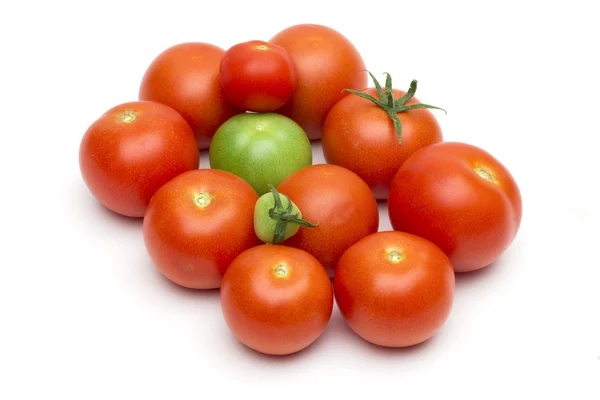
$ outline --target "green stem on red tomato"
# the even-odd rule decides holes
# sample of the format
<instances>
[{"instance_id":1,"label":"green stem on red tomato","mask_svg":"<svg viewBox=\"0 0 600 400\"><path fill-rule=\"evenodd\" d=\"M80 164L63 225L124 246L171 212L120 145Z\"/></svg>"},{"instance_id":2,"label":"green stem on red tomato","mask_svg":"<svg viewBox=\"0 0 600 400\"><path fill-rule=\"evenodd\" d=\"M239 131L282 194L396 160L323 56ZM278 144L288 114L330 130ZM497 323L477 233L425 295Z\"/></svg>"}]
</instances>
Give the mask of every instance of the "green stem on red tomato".
<instances>
[{"instance_id":1,"label":"green stem on red tomato","mask_svg":"<svg viewBox=\"0 0 600 400\"><path fill-rule=\"evenodd\" d=\"M402 124L397 114L403 112L415 109L425 108L430 109L437 109L446 112L443 108L438 107L427 104L420 103L409 105L405 105L408 101L414 97L417 87L417 80L412 80L408 91L401 97L394 100L391 75L385 72L386 78L385 88L383 90L381 85L372 73L367 71L373 81L377 93L378 99L366 93L350 89L344 89L345 91L366 99L372 102L386 112L389 117L393 122L399 141L399 145L402 145Z\"/></svg>"},{"instance_id":2,"label":"green stem on red tomato","mask_svg":"<svg viewBox=\"0 0 600 400\"><path fill-rule=\"evenodd\" d=\"M269 217L277 221L275 228L273 239L273 244L281 243L285 238L286 229L288 223L294 223L300 226L305 227L313 228L318 226L318 224L313 224L300 218L298 213L292 213L293 207L291 200L285 195L280 195L273 185L268 185L274 197L274 206L269 211ZM281 196L286 197L288 204L285 209L281 200Z\"/></svg>"}]
</instances>

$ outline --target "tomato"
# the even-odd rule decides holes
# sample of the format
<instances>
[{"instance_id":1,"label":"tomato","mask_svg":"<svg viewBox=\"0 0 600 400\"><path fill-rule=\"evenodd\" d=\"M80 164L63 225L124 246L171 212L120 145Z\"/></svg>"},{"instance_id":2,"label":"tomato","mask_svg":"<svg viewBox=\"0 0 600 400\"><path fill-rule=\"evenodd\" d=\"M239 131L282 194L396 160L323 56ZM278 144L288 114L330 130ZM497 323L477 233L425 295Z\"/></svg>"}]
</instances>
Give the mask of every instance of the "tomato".
<instances>
[{"instance_id":1,"label":"tomato","mask_svg":"<svg viewBox=\"0 0 600 400\"><path fill-rule=\"evenodd\" d=\"M385 110L386 106L380 106L369 100L349 93L333 107L326 118L323 130L322 145L324 155L327 162L345 167L359 175L371 188L377 199L387 199L390 183L398 169L407 158L418 149L443 140L442 131L436 119L430 111L424 108L412 109L397 113L401 126L400 142L394 123ZM382 101L375 88L370 88L361 92ZM392 89L392 96L398 100L407 94L403 91ZM420 103L416 98L412 97L402 105L409 106Z\"/></svg>"},{"instance_id":2,"label":"tomato","mask_svg":"<svg viewBox=\"0 0 600 400\"><path fill-rule=\"evenodd\" d=\"M300 351L314 342L324 330L331 316L333 304L333 293L330 280L322 266L314 257L304 251L284 246L267 244L250 249L238 256L231 264L224 277L221 292L221 305L225 320L234 335L247 346L262 353L277 355L284 355Z\"/></svg>"},{"instance_id":3,"label":"tomato","mask_svg":"<svg viewBox=\"0 0 600 400\"><path fill-rule=\"evenodd\" d=\"M462 272L480 269L494 262L506 249L516 236L522 216L522 202L519 188L508 170L495 158L484 150L464 143L448 142L429 146L413 154L398 171L391 184L388 203L390 220L394 229L413 233L434 242L449 256L456 272Z\"/></svg>"},{"instance_id":4,"label":"tomato","mask_svg":"<svg viewBox=\"0 0 600 400\"><path fill-rule=\"evenodd\" d=\"M261 195L269 191L269 184L276 186L288 175L312 163L312 150L308 139L302 128L289 118L275 113L249 113L234 116L219 128L214 137L209 150L210 167L231 172L243 178Z\"/></svg>"},{"instance_id":5,"label":"tomato","mask_svg":"<svg viewBox=\"0 0 600 400\"><path fill-rule=\"evenodd\" d=\"M143 231L146 247L154 264L163 275L176 284L193 289L204 289L219 288L225 271L234 258L247 249L260 243L253 230L253 208L258 197L252 188L239 177L224 171L202 169L185 173L172 180L159 189L151 201L143 221Z\"/></svg>"},{"instance_id":6,"label":"tomato","mask_svg":"<svg viewBox=\"0 0 600 400\"><path fill-rule=\"evenodd\" d=\"M186 120L192 128L196 136L199 148L207 148L213 135L219 126L230 117L242 111L227 102L222 92L219 81L219 68L224 50L216 46L205 43L182 43L169 48L154 59L144 74L139 91L139 99L156 101L170 106L179 112Z\"/></svg>"},{"instance_id":7,"label":"tomato","mask_svg":"<svg viewBox=\"0 0 600 400\"><path fill-rule=\"evenodd\" d=\"M255 206L254 213L254 225L256 236L265 243L279 243L288 238L296 234L301 226L306 227L316 227L316 225L302 219L302 213L298 208L288 197L283 194L279 194L274 187L271 187L271 193L266 193L259 198Z\"/></svg>"},{"instance_id":8,"label":"tomato","mask_svg":"<svg viewBox=\"0 0 600 400\"><path fill-rule=\"evenodd\" d=\"M298 233L282 243L305 250L317 258L332 276L338 260L346 249L362 238L377 231L379 223L378 208L375 198L367 185L354 173L342 167L326 164L309 166L291 175L282 182L277 188L279 192L288 196L298 207L302 212L303 219L319 226L314 228L300 229Z\"/></svg>"},{"instance_id":9,"label":"tomato","mask_svg":"<svg viewBox=\"0 0 600 400\"><path fill-rule=\"evenodd\" d=\"M264 112L273 111L284 105L291 98L296 86L296 74L292 60L285 49L272 43L256 40L235 45L225 52L220 65L220 78L221 86L226 97L231 103L242 109L257 112Z\"/></svg>"},{"instance_id":10,"label":"tomato","mask_svg":"<svg viewBox=\"0 0 600 400\"><path fill-rule=\"evenodd\" d=\"M452 308L455 281L454 272L447 256L433 243L414 235L401 232L379 232L361 240L348 249L339 261L334 278L334 289L336 302L343 317L352 330L369 342L385 347L403 347L418 344L433 336L445 322Z\"/></svg>"},{"instance_id":11,"label":"tomato","mask_svg":"<svg viewBox=\"0 0 600 400\"><path fill-rule=\"evenodd\" d=\"M322 128L326 115L331 109L345 94L342 90L347 88L359 90L367 87L367 76L363 59L355 47L345 36L330 28L318 25L304 24L290 27L282 31L273 37L270 42L285 48L293 61L297 76L297 87L292 97L278 112L288 116L301 125L310 139L320 139L322 132Z\"/></svg>"},{"instance_id":12,"label":"tomato","mask_svg":"<svg viewBox=\"0 0 600 400\"><path fill-rule=\"evenodd\" d=\"M79 157L80 169L86 185L99 202L116 213L132 217L142 217L152 196L162 185L181 173L199 167L199 154L193 132L181 115L171 108L161 104L152 102L132 102L119 105L109 110L93 123L85 133L80 144Z\"/></svg>"}]
</instances>

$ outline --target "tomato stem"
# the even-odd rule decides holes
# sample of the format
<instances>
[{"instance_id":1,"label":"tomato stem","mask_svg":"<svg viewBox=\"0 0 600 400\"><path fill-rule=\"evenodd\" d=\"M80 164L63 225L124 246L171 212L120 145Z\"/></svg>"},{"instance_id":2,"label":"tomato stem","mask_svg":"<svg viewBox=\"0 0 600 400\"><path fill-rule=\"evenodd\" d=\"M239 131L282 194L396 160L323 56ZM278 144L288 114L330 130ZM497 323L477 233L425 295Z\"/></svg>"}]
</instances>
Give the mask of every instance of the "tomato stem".
<instances>
[{"instance_id":1,"label":"tomato stem","mask_svg":"<svg viewBox=\"0 0 600 400\"><path fill-rule=\"evenodd\" d=\"M443 110L447 115L447 111L442 108L427 104L420 103L409 105L405 105L408 101L414 97L417 87L417 80L412 80L408 91L400 98L394 99L393 92L392 79L390 74L386 72L386 78L385 87L383 90L380 83L370 71L367 71L373 81L377 94L378 99L366 93L350 89L343 90L372 102L385 111L389 117L393 122L399 141L399 145L402 145L402 125L398 117L397 113L405 112L414 109L418 109L422 108Z\"/></svg>"},{"instance_id":2,"label":"tomato stem","mask_svg":"<svg viewBox=\"0 0 600 400\"><path fill-rule=\"evenodd\" d=\"M313 228L318 226L318 224L313 224L299 217L300 213L292 213L293 207L292 201L287 196L283 194L280 195L273 185L268 184L269 187L274 198L274 204L273 208L269 209L269 217L277 221L272 242L275 244L280 243L285 239L285 235L288 223L294 223L300 226L305 227ZM287 207L284 208L281 198L282 195L288 202Z\"/></svg>"}]
</instances>

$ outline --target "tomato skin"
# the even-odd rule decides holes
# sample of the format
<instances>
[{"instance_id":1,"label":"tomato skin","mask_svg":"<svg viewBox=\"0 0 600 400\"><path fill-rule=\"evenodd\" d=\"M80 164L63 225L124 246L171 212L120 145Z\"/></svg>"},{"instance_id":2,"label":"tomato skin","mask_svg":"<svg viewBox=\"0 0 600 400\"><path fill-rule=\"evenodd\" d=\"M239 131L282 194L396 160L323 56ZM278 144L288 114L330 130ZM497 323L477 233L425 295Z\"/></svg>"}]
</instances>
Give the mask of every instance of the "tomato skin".
<instances>
[{"instance_id":1,"label":"tomato skin","mask_svg":"<svg viewBox=\"0 0 600 400\"><path fill-rule=\"evenodd\" d=\"M176 284L193 289L206 289L219 288L224 274L231 261L242 252L260 243L253 230L253 209L258 197L252 188L239 177L224 171L201 169L182 174L161 187L153 197L144 218L143 225L144 240L149 254L155 265L162 274Z\"/></svg>"},{"instance_id":2,"label":"tomato skin","mask_svg":"<svg viewBox=\"0 0 600 400\"><path fill-rule=\"evenodd\" d=\"M448 255L456 272L465 272L480 269L494 262L513 241L519 228L522 214L522 202L519 188L509 171L496 159L484 150L471 145L455 142L447 142L429 146L413 154L398 171L391 184L388 203L390 220L394 229L413 233L434 242ZM488 181L477 173L477 168L481 168L480 173L491 173L496 182Z\"/></svg>"},{"instance_id":3,"label":"tomato skin","mask_svg":"<svg viewBox=\"0 0 600 400\"><path fill-rule=\"evenodd\" d=\"M225 52L220 65L220 83L226 98L233 104L240 109L257 112L265 112L274 111L284 105L291 98L296 86L296 75L294 66L291 58L285 49L275 44L262 41L255 40L235 45Z\"/></svg>"},{"instance_id":4,"label":"tomato skin","mask_svg":"<svg viewBox=\"0 0 600 400\"><path fill-rule=\"evenodd\" d=\"M193 132L181 115L171 108L158 103L148 102L130 102L113 107L92 124L85 133L80 144L79 157L80 170L86 185L99 202L114 212L131 217L142 217L153 194L165 183L179 174L199 167L199 154Z\"/></svg>"},{"instance_id":5,"label":"tomato skin","mask_svg":"<svg viewBox=\"0 0 600 400\"><path fill-rule=\"evenodd\" d=\"M432 337L444 323L449 315L452 307L455 282L454 272L447 256L434 244L417 236L402 232L378 232L361 240L347 250L339 261L334 278L334 292L337 305L347 324L360 336L371 343L388 347L403 347L418 344ZM394 251L399 252L403 258L399 261L393 258Z\"/></svg>"},{"instance_id":6,"label":"tomato skin","mask_svg":"<svg viewBox=\"0 0 600 400\"><path fill-rule=\"evenodd\" d=\"M289 27L276 35L269 41L286 49L292 59L295 66L297 77L297 84L296 89L292 97L278 112L288 116L301 125L311 140L321 138L322 132L322 127L328 112L346 94L341 90L346 89L361 90L367 86L367 74L365 70L365 64L359 52L349 40L339 32L325 26L310 24L302 24Z\"/></svg>"},{"instance_id":7,"label":"tomato skin","mask_svg":"<svg viewBox=\"0 0 600 400\"><path fill-rule=\"evenodd\" d=\"M283 244L305 250L317 258L332 277L337 262L347 248L364 237L377 231L379 224L379 219L377 203L368 186L354 173L344 168L334 165L322 164L307 167L287 177L277 188L280 193L288 196L302 212L302 218L318 226L314 228L301 228L296 235L284 241Z\"/></svg>"},{"instance_id":8,"label":"tomato skin","mask_svg":"<svg viewBox=\"0 0 600 400\"><path fill-rule=\"evenodd\" d=\"M227 324L233 333L242 343L259 352L275 355L284 355L300 351L314 342L324 330L331 316L333 305L333 293L331 283L321 264L311 255L301 250L279 245L266 244L245 251L232 262L224 277L221 292L221 303L223 314ZM275 268L284 264L288 271L280 270L282 274L287 273L287 276L278 276Z\"/></svg>"},{"instance_id":9,"label":"tomato skin","mask_svg":"<svg viewBox=\"0 0 600 400\"><path fill-rule=\"evenodd\" d=\"M182 43L171 47L164 51L155 58L146 70L141 83L139 93L139 99L159 102L167 105L178 111L189 124L195 133L199 148L203 149L208 148L211 139L218 127L230 117L242 111L227 102L220 86L219 79L219 68L224 50L214 45L198 42Z\"/></svg>"},{"instance_id":10,"label":"tomato skin","mask_svg":"<svg viewBox=\"0 0 600 400\"><path fill-rule=\"evenodd\" d=\"M404 161L413 153L421 148L442 141L443 137L441 129L434 115L428 109L414 109L397 114L402 124L402 143L400 147L398 136L392 121L384 110L368 100L349 93L331 109L324 123L322 142L323 152L327 162L345 167L356 173L370 186L377 199L387 199L390 184L395 174ZM362 91L378 99L377 92L373 87ZM406 92L393 89L394 98L401 98ZM410 105L420 103L414 96L405 105Z\"/></svg>"}]
</instances>

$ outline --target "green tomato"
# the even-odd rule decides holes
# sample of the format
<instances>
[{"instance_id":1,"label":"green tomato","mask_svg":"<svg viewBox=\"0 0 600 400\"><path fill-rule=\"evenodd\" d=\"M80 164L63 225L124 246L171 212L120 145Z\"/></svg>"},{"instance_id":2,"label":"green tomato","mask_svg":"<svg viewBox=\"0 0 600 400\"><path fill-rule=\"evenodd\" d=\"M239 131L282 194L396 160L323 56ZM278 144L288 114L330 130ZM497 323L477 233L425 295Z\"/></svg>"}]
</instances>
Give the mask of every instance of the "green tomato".
<instances>
[{"instance_id":1,"label":"green tomato","mask_svg":"<svg viewBox=\"0 0 600 400\"><path fill-rule=\"evenodd\" d=\"M269 211L275 208L275 199L272 193L266 193L259 198L255 205L254 212L254 227L257 237L265 243L273 243L276 226L278 222L277 220L270 217ZM298 218L302 217L299 208L286 196L280 195L281 202L284 208L288 207L291 202L292 206L291 214L298 214ZM286 226L284 240L294 235L298 232L300 226L295 223L287 223Z\"/></svg>"},{"instance_id":2,"label":"green tomato","mask_svg":"<svg viewBox=\"0 0 600 400\"><path fill-rule=\"evenodd\" d=\"M309 140L301 127L292 120L282 115L274 113L247 113L234 116L219 127L211 141L209 152L210 168L223 170L233 173L247 181L255 190L259 196L269 192L269 184L276 186L290 174L312 164L312 152Z\"/></svg>"}]
</instances>

